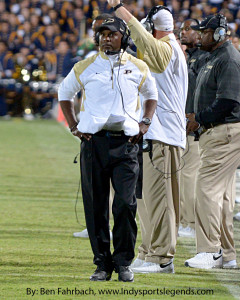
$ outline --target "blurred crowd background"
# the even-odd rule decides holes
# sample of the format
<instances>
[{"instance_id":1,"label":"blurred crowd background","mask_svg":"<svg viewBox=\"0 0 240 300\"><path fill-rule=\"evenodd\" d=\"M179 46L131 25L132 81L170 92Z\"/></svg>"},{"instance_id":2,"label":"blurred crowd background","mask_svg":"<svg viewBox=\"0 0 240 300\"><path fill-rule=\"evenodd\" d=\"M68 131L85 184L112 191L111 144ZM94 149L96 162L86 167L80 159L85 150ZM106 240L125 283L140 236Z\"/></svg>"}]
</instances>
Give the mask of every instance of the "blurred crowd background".
<instances>
[{"instance_id":1,"label":"blurred crowd background","mask_svg":"<svg viewBox=\"0 0 240 300\"><path fill-rule=\"evenodd\" d=\"M57 100L57 88L60 81L65 77L76 62L86 57L89 52L96 50L91 27L93 19L102 13L113 13L106 0L76 0L72 1L54 0L0 0L0 115L9 118L13 116L23 116L30 119L36 117L49 118L53 117L53 107ZM145 17L152 6L157 5L166 5L172 12L174 17L176 31L184 20L190 18L201 19L211 14L219 12L226 16L229 24L229 29L232 35L240 35L240 0L171 0L164 0L160 1L152 0L124 0L124 5L134 16L140 20Z\"/></svg>"}]
</instances>

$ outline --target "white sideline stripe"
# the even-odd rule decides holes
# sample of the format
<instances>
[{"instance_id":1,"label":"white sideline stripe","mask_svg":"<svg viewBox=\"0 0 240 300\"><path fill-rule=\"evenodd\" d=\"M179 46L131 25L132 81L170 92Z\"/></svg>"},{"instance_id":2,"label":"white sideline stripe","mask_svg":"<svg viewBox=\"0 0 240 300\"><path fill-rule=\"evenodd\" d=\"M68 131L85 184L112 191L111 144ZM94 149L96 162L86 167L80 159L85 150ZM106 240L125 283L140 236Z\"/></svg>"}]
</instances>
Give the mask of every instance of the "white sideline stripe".
<instances>
[{"instance_id":1,"label":"white sideline stripe","mask_svg":"<svg viewBox=\"0 0 240 300\"><path fill-rule=\"evenodd\" d=\"M239 300L240 291L240 287L239 287L236 285L232 285L228 284L230 285L226 284L221 284L228 289L232 296L238 300Z\"/></svg>"},{"instance_id":2,"label":"white sideline stripe","mask_svg":"<svg viewBox=\"0 0 240 300\"><path fill-rule=\"evenodd\" d=\"M1 272L0 277L4 276L15 277L21 277L25 276L25 277L29 276L34 277L38 277L55 278L68 278L79 279L83 279L83 277L75 275L53 275L37 274L25 274L9 273L5 273L7 274L2 273Z\"/></svg>"},{"instance_id":3,"label":"white sideline stripe","mask_svg":"<svg viewBox=\"0 0 240 300\"><path fill-rule=\"evenodd\" d=\"M240 290L240 286L239 286L236 284L234 285L230 283L228 284L223 282L229 281L227 282L239 280L240 276L240 270L238 269L227 269L229 270L220 269L218 273L215 273L216 277L216 278L221 284L223 286L227 288L232 296L237 299L239 300Z\"/></svg>"}]
</instances>

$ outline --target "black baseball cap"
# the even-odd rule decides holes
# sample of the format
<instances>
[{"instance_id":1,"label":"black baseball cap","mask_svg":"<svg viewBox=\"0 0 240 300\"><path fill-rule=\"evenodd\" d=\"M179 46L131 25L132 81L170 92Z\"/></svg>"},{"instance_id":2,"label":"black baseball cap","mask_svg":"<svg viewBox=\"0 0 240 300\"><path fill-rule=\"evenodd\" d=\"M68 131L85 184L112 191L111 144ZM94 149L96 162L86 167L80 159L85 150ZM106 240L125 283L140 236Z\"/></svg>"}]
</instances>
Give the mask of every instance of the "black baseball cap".
<instances>
[{"instance_id":1,"label":"black baseball cap","mask_svg":"<svg viewBox=\"0 0 240 300\"><path fill-rule=\"evenodd\" d=\"M203 20L197 25L193 25L190 27L194 30L201 31L210 28L215 30L215 29L219 27L224 27L227 31L227 23L226 19L223 15L217 14L215 15L210 15Z\"/></svg>"},{"instance_id":2,"label":"black baseball cap","mask_svg":"<svg viewBox=\"0 0 240 300\"><path fill-rule=\"evenodd\" d=\"M126 26L125 22L121 19L117 17L113 16L114 17L110 17L105 20L98 29L98 32L100 32L106 29L112 31L112 32L116 32L118 31L123 35L125 34L126 30Z\"/></svg>"}]
</instances>

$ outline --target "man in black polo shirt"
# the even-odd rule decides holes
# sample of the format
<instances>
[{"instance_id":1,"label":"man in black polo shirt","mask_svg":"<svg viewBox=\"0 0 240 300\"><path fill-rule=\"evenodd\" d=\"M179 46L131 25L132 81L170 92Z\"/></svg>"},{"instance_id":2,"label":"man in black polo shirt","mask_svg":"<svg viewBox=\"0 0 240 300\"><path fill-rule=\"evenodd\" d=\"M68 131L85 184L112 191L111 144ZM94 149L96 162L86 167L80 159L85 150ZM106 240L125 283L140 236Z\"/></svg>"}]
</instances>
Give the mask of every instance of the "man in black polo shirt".
<instances>
[{"instance_id":1,"label":"man in black polo shirt","mask_svg":"<svg viewBox=\"0 0 240 300\"><path fill-rule=\"evenodd\" d=\"M231 268L237 267L233 238L233 225L232 216L234 204L233 189L233 181L235 170L240 164L240 54L227 39L227 24L224 16L218 14L214 16L209 16L196 26L192 26L193 29L201 32L201 49L210 52L207 62L201 70L197 79L194 102L194 113L188 114L187 133L195 131L199 128L203 130L199 140L200 154L201 163L197 177L196 190L197 197L196 208L196 225L197 255L185 262L186 266L197 268L208 269L216 267Z\"/></svg>"},{"instance_id":2,"label":"man in black polo shirt","mask_svg":"<svg viewBox=\"0 0 240 300\"><path fill-rule=\"evenodd\" d=\"M180 213L181 211L180 220L181 224L178 231L178 236L183 237L195 237L195 211L194 213L196 198L195 188L196 184L196 175L200 164L199 145L194 133L190 132L187 138L187 145L183 155L183 158L185 163L180 175L180 186L181 184L180 195L181 206ZM201 68L206 62L206 58L209 54L208 52L200 50L197 46L199 42L200 37L199 33L193 30L190 26L199 24L198 20L194 19L188 19L181 24L180 31L180 38L181 44L186 46L185 54L186 52L188 71L188 91L185 112L190 113L194 112L194 94L197 76Z\"/></svg>"}]
</instances>

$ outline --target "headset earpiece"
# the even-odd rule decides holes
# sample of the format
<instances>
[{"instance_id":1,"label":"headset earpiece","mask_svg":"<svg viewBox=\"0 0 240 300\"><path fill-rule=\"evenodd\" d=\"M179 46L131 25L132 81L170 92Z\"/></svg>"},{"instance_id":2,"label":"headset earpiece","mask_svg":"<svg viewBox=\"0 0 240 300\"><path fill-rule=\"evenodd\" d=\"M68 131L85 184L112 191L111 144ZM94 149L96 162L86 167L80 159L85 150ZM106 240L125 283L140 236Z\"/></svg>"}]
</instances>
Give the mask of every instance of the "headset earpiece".
<instances>
[{"instance_id":1,"label":"headset earpiece","mask_svg":"<svg viewBox=\"0 0 240 300\"><path fill-rule=\"evenodd\" d=\"M215 29L213 36L213 38L216 42L220 42L224 40L226 36L227 32L226 28L227 26L226 19L223 15L219 14L219 27Z\"/></svg>"},{"instance_id":2,"label":"headset earpiece","mask_svg":"<svg viewBox=\"0 0 240 300\"><path fill-rule=\"evenodd\" d=\"M122 38L121 45L121 49L123 49L125 51L128 46L129 46L130 32L127 26L126 27L126 23L125 26L126 28Z\"/></svg>"},{"instance_id":3,"label":"headset earpiece","mask_svg":"<svg viewBox=\"0 0 240 300\"><path fill-rule=\"evenodd\" d=\"M122 50L123 48L124 52L129 45L130 33L130 31L126 23L126 22L121 19L118 20L123 24L124 30L123 34L122 32L121 32L123 36L121 42L121 48Z\"/></svg>"},{"instance_id":4,"label":"headset earpiece","mask_svg":"<svg viewBox=\"0 0 240 300\"><path fill-rule=\"evenodd\" d=\"M226 36L226 32L225 28L219 27L215 30L213 37L216 42L220 42L224 40Z\"/></svg>"},{"instance_id":5,"label":"headset earpiece","mask_svg":"<svg viewBox=\"0 0 240 300\"><path fill-rule=\"evenodd\" d=\"M144 23L142 24L147 31L153 34L154 28L154 24L152 20L152 17L159 11L163 9L164 9L170 12L171 14L171 12L167 7L160 5L156 6L152 7L152 8L149 12Z\"/></svg>"},{"instance_id":6,"label":"headset earpiece","mask_svg":"<svg viewBox=\"0 0 240 300\"><path fill-rule=\"evenodd\" d=\"M96 46L99 46L99 42L100 34L101 33L97 32L96 31L95 35L94 39L95 37L95 42Z\"/></svg>"}]
</instances>

